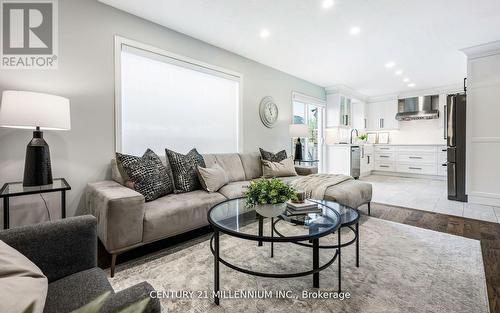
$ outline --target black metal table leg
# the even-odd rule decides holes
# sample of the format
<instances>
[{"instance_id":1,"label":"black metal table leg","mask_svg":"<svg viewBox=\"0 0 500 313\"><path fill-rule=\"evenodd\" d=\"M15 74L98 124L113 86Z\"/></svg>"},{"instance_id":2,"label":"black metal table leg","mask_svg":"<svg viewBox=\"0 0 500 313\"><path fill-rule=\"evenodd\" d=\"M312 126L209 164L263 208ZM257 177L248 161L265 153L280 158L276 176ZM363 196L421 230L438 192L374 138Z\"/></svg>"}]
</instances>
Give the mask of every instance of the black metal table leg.
<instances>
[{"instance_id":1,"label":"black metal table leg","mask_svg":"<svg viewBox=\"0 0 500 313\"><path fill-rule=\"evenodd\" d=\"M67 191L63 190L61 192L61 217L62 219L66 218L66 192Z\"/></svg>"},{"instance_id":2,"label":"black metal table leg","mask_svg":"<svg viewBox=\"0 0 500 313\"><path fill-rule=\"evenodd\" d=\"M356 244L356 267L359 267L359 223L357 223L355 224Z\"/></svg>"},{"instance_id":3,"label":"black metal table leg","mask_svg":"<svg viewBox=\"0 0 500 313\"><path fill-rule=\"evenodd\" d=\"M338 232L338 285L339 283L338 291L340 294L341 290L341 229L339 229Z\"/></svg>"},{"instance_id":4,"label":"black metal table leg","mask_svg":"<svg viewBox=\"0 0 500 313\"><path fill-rule=\"evenodd\" d=\"M319 239L317 238L315 239L313 239L313 270L317 270L319 267ZM319 272L317 272L313 274L313 287L315 288L319 288Z\"/></svg>"},{"instance_id":5,"label":"black metal table leg","mask_svg":"<svg viewBox=\"0 0 500 313\"><path fill-rule=\"evenodd\" d=\"M4 221L4 229L9 229L10 225L9 224L10 217L9 216L9 198L7 197L6 196L3 200Z\"/></svg>"},{"instance_id":6,"label":"black metal table leg","mask_svg":"<svg viewBox=\"0 0 500 313\"><path fill-rule=\"evenodd\" d=\"M271 237L273 237L274 232L273 228L274 222L274 218L271 218ZM273 258L274 254L274 242L271 242L271 258Z\"/></svg>"},{"instance_id":7,"label":"black metal table leg","mask_svg":"<svg viewBox=\"0 0 500 313\"><path fill-rule=\"evenodd\" d=\"M258 233L259 237L262 237L263 235L263 218L260 214L258 218L259 218ZM260 239L258 242L258 246L262 246L263 244L263 243Z\"/></svg>"},{"instance_id":8,"label":"black metal table leg","mask_svg":"<svg viewBox=\"0 0 500 313\"><path fill-rule=\"evenodd\" d=\"M214 301L216 305L219 305L219 298L218 294L220 286L219 285L219 233L217 229L215 229L214 232L214 248L215 252L214 257Z\"/></svg>"}]
</instances>

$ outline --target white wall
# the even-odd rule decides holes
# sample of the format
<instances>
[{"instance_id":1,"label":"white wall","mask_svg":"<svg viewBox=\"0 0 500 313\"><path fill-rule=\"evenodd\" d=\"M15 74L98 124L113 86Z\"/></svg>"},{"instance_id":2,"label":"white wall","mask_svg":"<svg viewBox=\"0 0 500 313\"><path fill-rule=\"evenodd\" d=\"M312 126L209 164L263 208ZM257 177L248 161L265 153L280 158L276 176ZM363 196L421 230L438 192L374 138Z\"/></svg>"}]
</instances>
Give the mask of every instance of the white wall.
<instances>
[{"instance_id":1,"label":"white wall","mask_svg":"<svg viewBox=\"0 0 500 313\"><path fill-rule=\"evenodd\" d=\"M463 50L468 56L468 83L467 106L467 191L469 198L469 202L500 206L500 86L500 41Z\"/></svg>"},{"instance_id":2,"label":"white wall","mask_svg":"<svg viewBox=\"0 0 500 313\"><path fill-rule=\"evenodd\" d=\"M83 191L87 183L110 177L109 161L114 154L114 66L113 41L115 34L238 72L243 74L243 131L244 151L256 151L259 146L271 150L289 148L288 125L291 119L291 94L293 89L325 100L325 89L216 47L110 7L93 0L59 0L59 70L0 70L0 92L7 89L28 90L51 93L71 99L72 130L67 132L46 132L45 137L50 146L54 176L67 178L73 189L68 195L68 216L83 211L84 203ZM29 131L0 128L0 184L10 181L22 180L25 148L32 135ZM40 221L46 218L40 197L35 196L11 201L13 224L22 224ZM265 96L273 96L279 107L280 116L276 127L272 129L265 128L260 121L258 111L259 102ZM52 216L58 216L58 199L50 195L47 200L53 209Z\"/></svg>"}]
</instances>

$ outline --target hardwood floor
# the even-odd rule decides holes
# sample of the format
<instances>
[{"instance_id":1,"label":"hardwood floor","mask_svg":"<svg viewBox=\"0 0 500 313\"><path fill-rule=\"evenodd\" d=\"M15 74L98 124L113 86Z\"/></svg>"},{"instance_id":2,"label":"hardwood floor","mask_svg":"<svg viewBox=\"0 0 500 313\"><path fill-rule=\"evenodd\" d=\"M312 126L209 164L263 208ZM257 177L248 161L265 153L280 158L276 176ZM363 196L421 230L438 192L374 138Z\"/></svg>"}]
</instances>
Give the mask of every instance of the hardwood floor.
<instances>
[{"instance_id":1,"label":"hardwood floor","mask_svg":"<svg viewBox=\"0 0 500 313\"><path fill-rule=\"evenodd\" d=\"M464 237L479 240L481 244L490 308L490 312L500 312L500 224L430 212L381 204L372 203L371 210L371 216L382 219ZM211 231L206 227L198 230L143 246L122 254L118 255L118 263L137 258L179 243L180 242L197 238ZM98 263L101 268L105 268L109 267L110 256L101 244L99 244L99 253ZM362 213L366 213L366 209L361 209Z\"/></svg>"},{"instance_id":2,"label":"hardwood floor","mask_svg":"<svg viewBox=\"0 0 500 313\"><path fill-rule=\"evenodd\" d=\"M489 302L491 312L500 312L500 224L495 223L436 213L373 203L371 209L371 216L391 221L446 233L473 239L480 240L485 271Z\"/></svg>"}]
</instances>

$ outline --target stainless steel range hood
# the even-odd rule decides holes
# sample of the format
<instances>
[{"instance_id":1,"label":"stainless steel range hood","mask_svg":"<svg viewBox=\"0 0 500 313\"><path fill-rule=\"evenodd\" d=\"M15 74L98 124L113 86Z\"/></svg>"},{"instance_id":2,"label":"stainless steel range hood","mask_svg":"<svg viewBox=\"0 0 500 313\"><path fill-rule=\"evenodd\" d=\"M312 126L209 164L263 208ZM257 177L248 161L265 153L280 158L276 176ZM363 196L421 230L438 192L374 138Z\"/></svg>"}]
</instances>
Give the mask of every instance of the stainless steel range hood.
<instances>
[{"instance_id":1,"label":"stainless steel range hood","mask_svg":"<svg viewBox=\"0 0 500 313\"><path fill-rule=\"evenodd\" d=\"M396 115L396 119L400 121L416 120L425 119L435 119L439 118L439 95L433 95L431 96L425 96L406 98L398 100L398 112Z\"/></svg>"}]
</instances>

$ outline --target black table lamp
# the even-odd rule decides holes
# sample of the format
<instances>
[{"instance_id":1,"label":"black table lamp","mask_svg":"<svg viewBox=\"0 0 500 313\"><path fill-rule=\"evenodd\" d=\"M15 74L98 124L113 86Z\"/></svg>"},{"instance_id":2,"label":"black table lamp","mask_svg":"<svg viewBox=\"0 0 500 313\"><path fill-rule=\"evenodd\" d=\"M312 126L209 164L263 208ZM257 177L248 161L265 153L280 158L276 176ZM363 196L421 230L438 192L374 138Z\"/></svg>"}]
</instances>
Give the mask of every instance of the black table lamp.
<instances>
[{"instance_id":1,"label":"black table lamp","mask_svg":"<svg viewBox=\"0 0 500 313\"><path fill-rule=\"evenodd\" d=\"M42 130L70 130L70 103L68 99L59 96L25 91L4 91L2 94L2 101L0 107L0 126L5 127L28 129L34 129L32 140L28 144L26 152L23 186L35 186L52 184L52 175L49 146L44 139Z\"/></svg>"},{"instance_id":2,"label":"black table lamp","mask_svg":"<svg viewBox=\"0 0 500 313\"><path fill-rule=\"evenodd\" d=\"M289 130L290 136L293 140L293 138L297 138L297 140L295 144L294 159L298 161L303 160L303 156L302 154L303 148L302 143L300 139L308 136L308 129L307 125L303 124L289 124Z\"/></svg>"}]
</instances>

